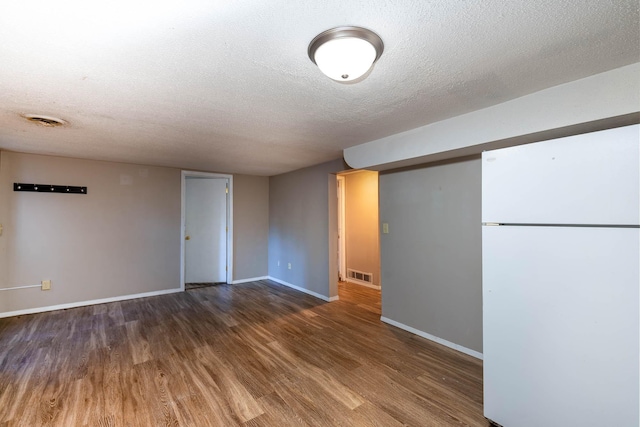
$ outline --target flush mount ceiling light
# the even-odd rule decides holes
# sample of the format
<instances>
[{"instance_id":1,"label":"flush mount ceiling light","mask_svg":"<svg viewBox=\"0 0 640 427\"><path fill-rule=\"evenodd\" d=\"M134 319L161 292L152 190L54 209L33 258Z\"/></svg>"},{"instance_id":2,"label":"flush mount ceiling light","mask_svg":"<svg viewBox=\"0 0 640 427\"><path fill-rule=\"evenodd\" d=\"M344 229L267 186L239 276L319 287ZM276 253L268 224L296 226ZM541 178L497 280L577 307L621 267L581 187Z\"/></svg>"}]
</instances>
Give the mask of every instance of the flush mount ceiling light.
<instances>
[{"instance_id":1,"label":"flush mount ceiling light","mask_svg":"<svg viewBox=\"0 0 640 427\"><path fill-rule=\"evenodd\" d=\"M312 62L316 64L324 74L336 81L345 82L355 80L367 73L381 55L384 49L384 44L380 37L372 31L360 27L347 26L335 28L325 31L314 38L309 45L308 54Z\"/></svg>"}]
</instances>

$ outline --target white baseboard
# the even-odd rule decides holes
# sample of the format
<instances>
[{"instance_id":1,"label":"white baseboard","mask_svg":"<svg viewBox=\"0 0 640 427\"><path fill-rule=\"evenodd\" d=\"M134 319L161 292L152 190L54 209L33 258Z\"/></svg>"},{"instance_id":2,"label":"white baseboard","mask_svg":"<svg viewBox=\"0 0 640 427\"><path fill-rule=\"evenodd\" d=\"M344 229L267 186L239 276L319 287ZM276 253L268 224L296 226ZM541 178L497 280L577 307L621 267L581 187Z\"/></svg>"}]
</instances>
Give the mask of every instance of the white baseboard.
<instances>
[{"instance_id":1,"label":"white baseboard","mask_svg":"<svg viewBox=\"0 0 640 427\"><path fill-rule=\"evenodd\" d=\"M302 292L308 294L325 301L330 302L338 300L339 298L338 296L330 297L325 296L320 294L298 286L289 283L271 276L268 276L267 279L283 285Z\"/></svg>"},{"instance_id":2,"label":"white baseboard","mask_svg":"<svg viewBox=\"0 0 640 427\"><path fill-rule=\"evenodd\" d=\"M411 327L385 317L381 316L380 320L386 323L404 330L437 343L466 354L479 359L483 361L483 354L474 350L472 350L462 346L443 339Z\"/></svg>"},{"instance_id":3,"label":"white baseboard","mask_svg":"<svg viewBox=\"0 0 640 427\"><path fill-rule=\"evenodd\" d=\"M171 289L135 294L92 300L69 303L50 306L40 307L14 311L8 312L0 313L0 318L10 317L37 313L46 312L64 309L80 307L107 303L127 300L162 295L183 292L179 287L175 289Z\"/></svg>"},{"instance_id":4,"label":"white baseboard","mask_svg":"<svg viewBox=\"0 0 640 427\"><path fill-rule=\"evenodd\" d=\"M381 290L381 286L377 285L375 285L365 282L356 280L356 279L351 278L347 278L346 281L347 282L351 283L370 288L378 290Z\"/></svg>"},{"instance_id":5,"label":"white baseboard","mask_svg":"<svg viewBox=\"0 0 640 427\"><path fill-rule=\"evenodd\" d=\"M235 280L232 281L231 284L239 284L257 281L270 279L269 278L269 276L260 276L262 277L257 277L245 279Z\"/></svg>"}]
</instances>

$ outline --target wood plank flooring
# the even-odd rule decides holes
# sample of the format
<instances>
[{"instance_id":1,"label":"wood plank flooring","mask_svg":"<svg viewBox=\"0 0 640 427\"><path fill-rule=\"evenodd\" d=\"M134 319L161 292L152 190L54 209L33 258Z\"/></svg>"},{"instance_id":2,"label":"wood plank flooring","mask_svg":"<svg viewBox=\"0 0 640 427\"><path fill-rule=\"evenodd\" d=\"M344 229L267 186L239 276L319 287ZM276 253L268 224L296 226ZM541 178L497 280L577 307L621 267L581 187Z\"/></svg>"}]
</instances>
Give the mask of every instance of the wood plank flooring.
<instances>
[{"instance_id":1,"label":"wood plank flooring","mask_svg":"<svg viewBox=\"0 0 640 427\"><path fill-rule=\"evenodd\" d=\"M227 284L224 282L199 282L195 283L185 283L185 290L187 291L199 288L211 286L214 286L222 284Z\"/></svg>"},{"instance_id":2,"label":"wood plank flooring","mask_svg":"<svg viewBox=\"0 0 640 427\"><path fill-rule=\"evenodd\" d=\"M243 284L213 286L175 294L11 318L0 319L0 426L253 426L489 426L482 416L482 362L380 322L380 292L353 284L340 284L340 300L329 304L268 280Z\"/></svg>"}]
</instances>

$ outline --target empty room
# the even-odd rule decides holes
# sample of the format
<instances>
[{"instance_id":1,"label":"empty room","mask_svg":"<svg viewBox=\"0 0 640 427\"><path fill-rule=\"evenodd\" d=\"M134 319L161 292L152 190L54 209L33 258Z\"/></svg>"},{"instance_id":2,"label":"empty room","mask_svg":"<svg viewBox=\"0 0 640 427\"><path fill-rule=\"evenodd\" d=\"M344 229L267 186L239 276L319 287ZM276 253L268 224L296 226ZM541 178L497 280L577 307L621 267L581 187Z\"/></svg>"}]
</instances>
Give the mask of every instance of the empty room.
<instances>
[{"instance_id":1,"label":"empty room","mask_svg":"<svg viewBox=\"0 0 640 427\"><path fill-rule=\"evenodd\" d=\"M0 22L0 426L301 426L640 427L640 7L637 0L427 1L312 2L120 0L108 3L39 0L4 4Z\"/></svg>"}]
</instances>

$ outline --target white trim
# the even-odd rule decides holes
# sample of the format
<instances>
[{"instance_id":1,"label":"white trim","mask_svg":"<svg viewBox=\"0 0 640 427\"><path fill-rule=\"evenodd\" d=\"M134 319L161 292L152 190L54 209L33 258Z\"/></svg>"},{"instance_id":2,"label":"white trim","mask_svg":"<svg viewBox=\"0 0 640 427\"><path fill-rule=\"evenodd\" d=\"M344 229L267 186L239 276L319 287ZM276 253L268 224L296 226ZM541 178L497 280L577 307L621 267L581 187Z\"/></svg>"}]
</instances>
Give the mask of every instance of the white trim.
<instances>
[{"instance_id":1,"label":"white trim","mask_svg":"<svg viewBox=\"0 0 640 427\"><path fill-rule=\"evenodd\" d=\"M344 176L359 173L365 171L367 171L363 169L350 169L345 171L339 172L339 176Z\"/></svg>"},{"instance_id":2,"label":"white trim","mask_svg":"<svg viewBox=\"0 0 640 427\"><path fill-rule=\"evenodd\" d=\"M15 290L31 288L36 288L36 287L40 288L42 287L41 283L40 285L29 285L12 287L4 288L0 288L0 291Z\"/></svg>"},{"instance_id":3,"label":"white trim","mask_svg":"<svg viewBox=\"0 0 640 427\"><path fill-rule=\"evenodd\" d=\"M257 281L270 279L269 278L268 276L260 276L262 277L257 277L245 279L235 280L230 283L232 284L239 284Z\"/></svg>"},{"instance_id":4,"label":"white trim","mask_svg":"<svg viewBox=\"0 0 640 427\"><path fill-rule=\"evenodd\" d=\"M338 300L339 298L338 296L330 297L325 296L320 294L298 286L289 283L271 276L268 276L267 279L299 291L308 294L325 301L330 302Z\"/></svg>"},{"instance_id":5,"label":"white trim","mask_svg":"<svg viewBox=\"0 0 640 427\"><path fill-rule=\"evenodd\" d=\"M427 333L388 318L381 316L380 320L383 322L399 328L429 340L445 346L481 360L483 360L483 354L474 350L472 350L462 346L443 339Z\"/></svg>"},{"instance_id":6,"label":"white trim","mask_svg":"<svg viewBox=\"0 0 640 427\"><path fill-rule=\"evenodd\" d=\"M351 283L370 288L378 290L381 290L381 286L377 285L370 284L370 283L347 277L345 281Z\"/></svg>"},{"instance_id":7,"label":"white trim","mask_svg":"<svg viewBox=\"0 0 640 427\"><path fill-rule=\"evenodd\" d=\"M185 210L186 202L185 193L187 176L224 179L227 179L229 187L227 210L227 224L228 228L227 239L227 262L226 283L232 283L234 267L233 258L233 175L216 173L181 170L181 212L180 233L181 239L180 244L181 248L180 257L180 282L181 290L185 290Z\"/></svg>"},{"instance_id":8,"label":"white trim","mask_svg":"<svg viewBox=\"0 0 640 427\"><path fill-rule=\"evenodd\" d=\"M76 302L42 307L33 308L8 312L0 313L0 318L10 317L31 314L58 310L72 308L115 302L133 299L150 297L181 292L184 290L176 288L177 289L171 289L135 294L112 297L100 299Z\"/></svg>"},{"instance_id":9,"label":"white trim","mask_svg":"<svg viewBox=\"0 0 640 427\"><path fill-rule=\"evenodd\" d=\"M228 219L227 224L228 224L227 247L227 263L228 267L227 274L227 283L232 283L234 275L233 250L233 187L233 175L227 175L228 179L229 189L228 212Z\"/></svg>"}]
</instances>

